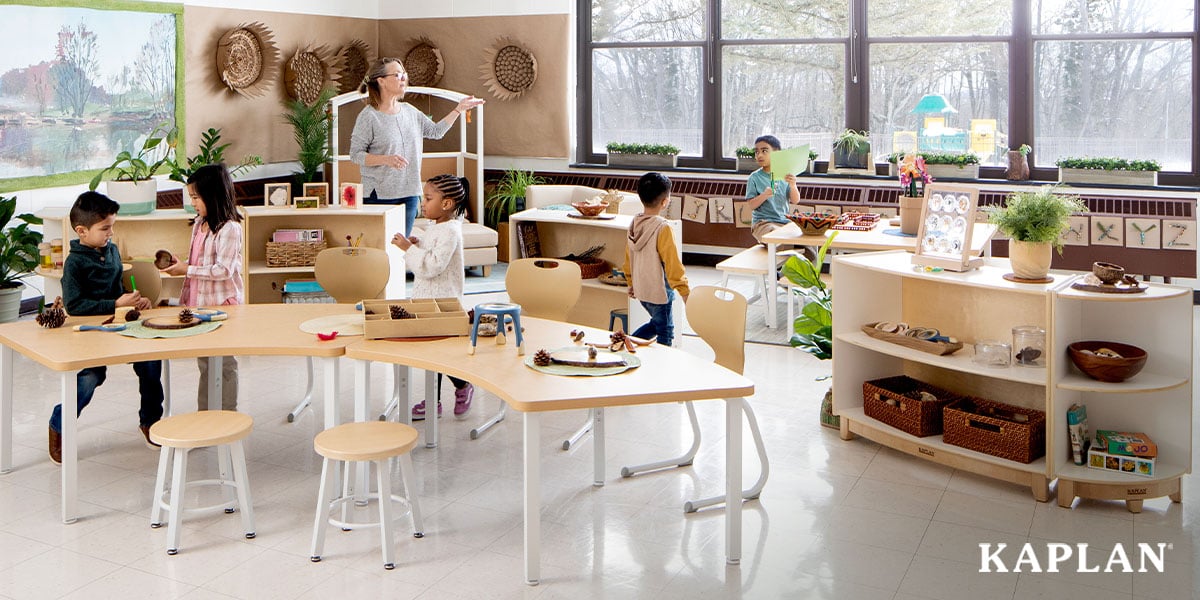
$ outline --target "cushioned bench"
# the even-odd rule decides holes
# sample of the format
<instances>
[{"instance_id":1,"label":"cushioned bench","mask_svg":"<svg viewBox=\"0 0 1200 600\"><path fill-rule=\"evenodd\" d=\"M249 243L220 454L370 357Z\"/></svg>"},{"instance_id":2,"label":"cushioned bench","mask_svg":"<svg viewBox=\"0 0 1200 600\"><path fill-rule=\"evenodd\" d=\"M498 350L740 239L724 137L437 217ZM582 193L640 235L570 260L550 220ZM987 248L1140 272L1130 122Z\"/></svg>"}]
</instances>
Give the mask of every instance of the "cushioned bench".
<instances>
[{"instance_id":1,"label":"cushioned bench","mask_svg":"<svg viewBox=\"0 0 1200 600\"><path fill-rule=\"evenodd\" d=\"M490 275L492 265L497 264L497 253L498 235L496 231L481 224L470 222L464 222L463 227L464 249L464 266L468 268L480 267L485 277ZM430 224L430 219L418 218L414 223L412 235L419 238L424 235L424 228Z\"/></svg>"}]
</instances>

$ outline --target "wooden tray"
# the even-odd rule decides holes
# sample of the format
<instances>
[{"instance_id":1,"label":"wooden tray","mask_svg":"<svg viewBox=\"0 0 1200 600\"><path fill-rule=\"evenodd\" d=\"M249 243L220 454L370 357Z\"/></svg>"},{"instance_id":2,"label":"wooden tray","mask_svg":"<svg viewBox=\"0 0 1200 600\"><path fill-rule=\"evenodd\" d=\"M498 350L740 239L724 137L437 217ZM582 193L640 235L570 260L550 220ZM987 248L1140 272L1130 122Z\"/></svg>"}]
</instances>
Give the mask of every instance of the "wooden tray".
<instances>
[{"instance_id":1,"label":"wooden tray","mask_svg":"<svg viewBox=\"0 0 1200 600\"><path fill-rule=\"evenodd\" d=\"M177 315L168 316L153 317L142 320L142 326L151 329L168 330L185 329L200 325L203 321L194 317L189 323L181 323Z\"/></svg>"},{"instance_id":2,"label":"wooden tray","mask_svg":"<svg viewBox=\"0 0 1200 600\"><path fill-rule=\"evenodd\" d=\"M964 347L961 342L950 343L921 340L908 336L883 332L874 328L875 323L868 323L861 327L862 331L871 337L913 349L937 355L949 355Z\"/></svg>"},{"instance_id":3,"label":"wooden tray","mask_svg":"<svg viewBox=\"0 0 1200 600\"><path fill-rule=\"evenodd\" d=\"M1083 291L1114 294L1121 294L1144 293L1148 287L1140 284L1131 285L1122 281L1115 284L1104 284L1092 274L1088 274L1077 281L1071 284L1071 288Z\"/></svg>"}]
</instances>

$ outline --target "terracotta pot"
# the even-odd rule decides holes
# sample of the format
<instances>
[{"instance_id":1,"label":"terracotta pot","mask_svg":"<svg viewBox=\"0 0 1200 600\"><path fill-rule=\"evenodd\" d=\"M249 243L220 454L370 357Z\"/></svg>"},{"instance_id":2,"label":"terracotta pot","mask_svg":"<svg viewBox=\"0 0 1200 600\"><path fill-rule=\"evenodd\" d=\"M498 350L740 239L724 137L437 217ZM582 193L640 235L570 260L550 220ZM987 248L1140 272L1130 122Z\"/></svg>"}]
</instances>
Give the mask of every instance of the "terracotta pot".
<instances>
[{"instance_id":1,"label":"terracotta pot","mask_svg":"<svg viewBox=\"0 0 1200 600\"><path fill-rule=\"evenodd\" d=\"M899 199L899 206L900 228L902 233L908 235L916 235L918 231L924 204L924 197L911 197L902 195Z\"/></svg>"},{"instance_id":2,"label":"terracotta pot","mask_svg":"<svg viewBox=\"0 0 1200 600\"><path fill-rule=\"evenodd\" d=\"M1027 156L1019 151L1007 151L1008 167L1005 174L1008 180L1027 180L1029 177L1029 169Z\"/></svg>"},{"instance_id":3,"label":"terracotta pot","mask_svg":"<svg viewBox=\"0 0 1200 600\"><path fill-rule=\"evenodd\" d=\"M1023 279L1043 279L1048 275L1052 258L1052 244L1048 242L1025 242L1009 239L1009 256L1013 273L1017 277Z\"/></svg>"}]
</instances>

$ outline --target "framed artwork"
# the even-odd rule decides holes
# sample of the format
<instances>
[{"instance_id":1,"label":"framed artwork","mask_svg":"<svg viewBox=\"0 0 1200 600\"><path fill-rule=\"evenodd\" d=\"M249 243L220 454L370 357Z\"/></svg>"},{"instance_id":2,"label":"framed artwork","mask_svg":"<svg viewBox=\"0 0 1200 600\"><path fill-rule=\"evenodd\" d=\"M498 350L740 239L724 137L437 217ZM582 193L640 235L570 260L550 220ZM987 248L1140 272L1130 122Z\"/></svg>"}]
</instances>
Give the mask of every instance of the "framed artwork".
<instances>
[{"instance_id":1,"label":"framed artwork","mask_svg":"<svg viewBox=\"0 0 1200 600\"><path fill-rule=\"evenodd\" d=\"M706 199L692 196L684 196L682 210L682 218L694 222L703 223L707 223L708 202Z\"/></svg>"},{"instance_id":2,"label":"framed artwork","mask_svg":"<svg viewBox=\"0 0 1200 600\"><path fill-rule=\"evenodd\" d=\"M937 267L953 271L966 271L982 265L984 259L970 256L970 252L979 192L978 188L964 185L931 183L925 187L925 199L918 231L916 249L911 262L919 265Z\"/></svg>"},{"instance_id":3,"label":"framed artwork","mask_svg":"<svg viewBox=\"0 0 1200 600\"><path fill-rule=\"evenodd\" d=\"M1161 230L1162 249L1181 250L1195 250L1197 241L1196 222L1189 220L1179 220L1163 219Z\"/></svg>"},{"instance_id":4,"label":"framed artwork","mask_svg":"<svg viewBox=\"0 0 1200 600\"><path fill-rule=\"evenodd\" d=\"M320 207L318 196L298 196L293 199L293 207L296 209L316 209Z\"/></svg>"},{"instance_id":5,"label":"framed artwork","mask_svg":"<svg viewBox=\"0 0 1200 600\"><path fill-rule=\"evenodd\" d=\"M663 217L669 220L680 220L682 217L682 198L679 196L670 196L666 207L662 214Z\"/></svg>"},{"instance_id":6,"label":"framed artwork","mask_svg":"<svg viewBox=\"0 0 1200 600\"><path fill-rule=\"evenodd\" d=\"M748 206L748 202L744 201L734 201L735 227L740 228L750 228L752 225L752 214L753 210Z\"/></svg>"},{"instance_id":7,"label":"framed artwork","mask_svg":"<svg viewBox=\"0 0 1200 600\"><path fill-rule=\"evenodd\" d=\"M357 209L361 207L362 187L362 183L343 183L340 185L339 198L339 202L342 207L348 209Z\"/></svg>"},{"instance_id":8,"label":"framed artwork","mask_svg":"<svg viewBox=\"0 0 1200 600\"><path fill-rule=\"evenodd\" d=\"M1067 230L1061 234L1060 239L1064 245L1083 246L1089 245L1089 217L1079 215L1068 217L1069 221Z\"/></svg>"},{"instance_id":9,"label":"framed artwork","mask_svg":"<svg viewBox=\"0 0 1200 600\"><path fill-rule=\"evenodd\" d=\"M291 202L291 185L288 183L269 183L264 185L264 205L272 207L283 207L288 206Z\"/></svg>"},{"instance_id":10,"label":"framed artwork","mask_svg":"<svg viewBox=\"0 0 1200 600\"><path fill-rule=\"evenodd\" d=\"M1135 218L1126 218L1125 223L1125 246L1131 248L1159 249L1161 245L1161 228L1159 219Z\"/></svg>"},{"instance_id":11,"label":"framed artwork","mask_svg":"<svg viewBox=\"0 0 1200 600\"><path fill-rule=\"evenodd\" d=\"M303 191L304 197L314 197L318 198L318 207L325 207L329 205L328 184L324 183L303 183Z\"/></svg>"},{"instance_id":12,"label":"framed artwork","mask_svg":"<svg viewBox=\"0 0 1200 600\"><path fill-rule=\"evenodd\" d=\"M723 224L734 223L735 217L733 207L733 198L729 197L713 197L709 199L709 208L710 222Z\"/></svg>"},{"instance_id":13,"label":"framed artwork","mask_svg":"<svg viewBox=\"0 0 1200 600\"><path fill-rule=\"evenodd\" d=\"M1091 245L1124 246L1124 229L1122 217L1106 217L1094 216L1090 217Z\"/></svg>"}]
</instances>

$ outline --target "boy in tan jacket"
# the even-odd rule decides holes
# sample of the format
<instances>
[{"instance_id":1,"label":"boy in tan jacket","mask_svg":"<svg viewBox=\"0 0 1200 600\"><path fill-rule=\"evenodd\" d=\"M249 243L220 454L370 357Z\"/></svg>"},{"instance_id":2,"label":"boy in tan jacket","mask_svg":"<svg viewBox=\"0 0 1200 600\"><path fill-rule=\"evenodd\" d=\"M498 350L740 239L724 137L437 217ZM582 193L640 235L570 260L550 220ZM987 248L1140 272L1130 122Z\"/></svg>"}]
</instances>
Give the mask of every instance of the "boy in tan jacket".
<instances>
[{"instance_id":1,"label":"boy in tan jacket","mask_svg":"<svg viewBox=\"0 0 1200 600\"><path fill-rule=\"evenodd\" d=\"M629 287L629 296L638 300L650 315L650 321L633 331L634 336L648 339L657 335L658 343L668 346L672 345L674 333L672 302L677 291L686 303L690 289L672 232L666 219L661 216L669 198L672 184L669 178L657 172L650 172L639 178L637 191L645 211L634 218L630 226L623 268Z\"/></svg>"}]
</instances>

